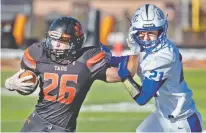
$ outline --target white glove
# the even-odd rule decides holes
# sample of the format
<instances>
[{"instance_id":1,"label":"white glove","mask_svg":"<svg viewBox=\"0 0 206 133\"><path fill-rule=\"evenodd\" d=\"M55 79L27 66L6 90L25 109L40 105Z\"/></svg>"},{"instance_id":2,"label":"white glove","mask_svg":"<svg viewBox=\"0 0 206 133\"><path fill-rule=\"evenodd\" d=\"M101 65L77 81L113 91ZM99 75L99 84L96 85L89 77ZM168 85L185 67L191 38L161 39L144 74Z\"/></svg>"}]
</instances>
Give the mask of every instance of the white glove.
<instances>
[{"instance_id":1,"label":"white glove","mask_svg":"<svg viewBox=\"0 0 206 133\"><path fill-rule=\"evenodd\" d=\"M130 49L130 55L139 55L140 51L140 47L139 44L136 43L132 37L132 35L137 33L137 31L132 31L132 26L129 30L128 38L126 39L128 46Z\"/></svg>"},{"instance_id":2,"label":"white glove","mask_svg":"<svg viewBox=\"0 0 206 133\"><path fill-rule=\"evenodd\" d=\"M12 91L16 90L21 91L26 93L31 91L36 85L37 84L31 83L24 83L24 81L31 79L32 79L32 78L31 74L30 76L26 76L22 78L19 78L19 75L23 73L25 70L26 69L20 69L20 71L19 71L11 77L7 79L5 83L5 87L9 90Z\"/></svg>"}]
</instances>

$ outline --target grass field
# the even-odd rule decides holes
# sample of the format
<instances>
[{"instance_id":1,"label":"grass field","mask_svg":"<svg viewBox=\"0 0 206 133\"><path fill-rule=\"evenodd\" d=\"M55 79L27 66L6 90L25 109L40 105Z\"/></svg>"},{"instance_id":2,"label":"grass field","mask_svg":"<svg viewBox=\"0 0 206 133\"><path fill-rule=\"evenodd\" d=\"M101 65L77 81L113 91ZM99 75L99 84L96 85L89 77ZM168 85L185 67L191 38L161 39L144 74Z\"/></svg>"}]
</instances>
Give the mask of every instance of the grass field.
<instances>
[{"instance_id":1,"label":"grass field","mask_svg":"<svg viewBox=\"0 0 206 133\"><path fill-rule=\"evenodd\" d=\"M78 122L77 131L80 132L134 132L136 128L144 119L151 112L107 112L101 111L103 112L81 112L78 118ZM37 101L37 97L25 96L11 96L1 95L1 132L18 132L21 128L24 122L24 121L33 110L35 105ZM94 83L86 98L85 103L84 101L84 106L97 104L101 105L109 103L119 103L123 102L134 103L134 102L126 91L121 83L115 84L107 84L99 81ZM206 95L205 97L206 91L206 70L185 70L184 76L189 87L193 90L194 94L193 97L196 103L197 107L202 115L204 123L204 129L206 129ZM3 85L6 77L8 77L13 74L13 72L3 71L1 74L1 87L5 87Z\"/></svg>"}]
</instances>

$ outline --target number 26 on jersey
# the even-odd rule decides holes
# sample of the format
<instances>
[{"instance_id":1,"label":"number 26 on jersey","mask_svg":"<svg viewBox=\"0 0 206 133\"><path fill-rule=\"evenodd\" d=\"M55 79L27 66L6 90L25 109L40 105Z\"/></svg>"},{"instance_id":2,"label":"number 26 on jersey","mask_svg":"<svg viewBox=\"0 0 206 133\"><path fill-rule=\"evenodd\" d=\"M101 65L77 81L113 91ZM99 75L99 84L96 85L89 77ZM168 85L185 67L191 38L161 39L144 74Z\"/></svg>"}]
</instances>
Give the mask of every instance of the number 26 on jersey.
<instances>
[{"instance_id":1,"label":"number 26 on jersey","mask_svg":"<svg viewBox=\"0 0 206 133\"><path fill-rule=\"evenodd\" d=\"M69 75L65 74L60 77L59 76L58 74L54 73L44 73L44 81L46 81L51 80L51 84L50 84L43 89L44 97L44 99L49 100L47 101L58 102L65 104L71 104L73 101L75 97L76 93L76 89L74 87L68 86L67 87L67 82L70 81L75 82L73 83L77 84L78 75ZM59 88L58 96L57 94L53 95L48 95L50 94L48 93L57 88L58 86Z\"/></svg>"}]
</instances>

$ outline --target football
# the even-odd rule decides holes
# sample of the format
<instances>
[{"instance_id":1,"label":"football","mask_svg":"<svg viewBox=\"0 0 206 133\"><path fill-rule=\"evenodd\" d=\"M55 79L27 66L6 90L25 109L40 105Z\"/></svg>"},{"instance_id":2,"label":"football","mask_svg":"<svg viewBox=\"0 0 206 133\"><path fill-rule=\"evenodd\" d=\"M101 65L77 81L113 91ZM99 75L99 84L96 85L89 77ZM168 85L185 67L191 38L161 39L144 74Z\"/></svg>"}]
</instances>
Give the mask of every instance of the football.
<instances>
[{"instance_id":1,"label":"football","mask_svg":"<svg viewBox=\"0 0 206 133\"><path fill-rule=\"evenodd\" d=\"M26 76L30 76L31 74L32 78L33 79L30 79L23 82L28 83L32 83L36 84L38 81L36 74L32 71L28 70L26 70L26 71L22 73L19 77L20 78L22 78ZM19 91L17 91L19 94L24 95L29 95L35 91L37 87L34 87L33 90L32 90L27 93Z\"/></svg>"}]
</instances>

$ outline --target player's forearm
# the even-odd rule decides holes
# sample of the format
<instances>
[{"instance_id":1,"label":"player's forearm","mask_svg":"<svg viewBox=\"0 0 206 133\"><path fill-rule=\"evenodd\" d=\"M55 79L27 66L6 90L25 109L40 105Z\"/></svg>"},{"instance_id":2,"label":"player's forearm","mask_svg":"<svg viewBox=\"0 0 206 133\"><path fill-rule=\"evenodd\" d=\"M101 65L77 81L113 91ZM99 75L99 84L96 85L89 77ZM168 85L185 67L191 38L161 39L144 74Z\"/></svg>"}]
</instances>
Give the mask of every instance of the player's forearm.
<instances>
[{"instance_id":1,"label":"player's forearm","mask_svg":"<svg viewBox=\"0 0 206 133\"><path fill-rule=\"evenodd\" d=\"M129 71L132 77L135 75L136 71L138 68L138 64L139 56L137 55L130 55L129 58L127 66L127 68ZM110 63L111 66L118 67L118 64L123 60L129 56L112 56Z\"/></svg>"},{"instance_id":2,"label":"player's forearm","mask_svg":"<svg viewBox=\"0 0 206 133\"><path fill-rule=\"evenodd\" d=\"M106 72L106 81L109 83L120 82L121 80L120 76L118 74L118 69L116 68L108 68ZM137 68L138 60L139 59L138 56L132 56L134 55L130 56L129 55L129 59L127 64L127 68L129 71L131 76L133 77L136 72ZM128 58L128 56L122 56L120 57L114 57L113 56L112 61L116 61L116 63L121 61L125 59L126 58Z\"/></svg>"},{"instance_id":3,"label":"player's forearm","mask_svg":"<svg viewBox=\"0 0 206 133\"><path fill-rule=\"evenodd\" d=\"M125 86L127 90L134 100L136 100L139 95L140 95L141 91L141 86L136 83L131 76L129 76L122 81Z\"/></svg>"},{"instance_id":4,"label":"player's forearm","mask_svg":"<svg viewBox=\"0 0 206 133\"><path fill-rule=\"evenodd\" d=\"M144 88L139 85L133 80L131 76L129 77L127 77L123 82L127 90L132 97L136 102L137 104L141 105L145 105L153 96L153 91L148 92L150 93L145 93L145 86ZM150 89L148 88L147 88L148 90Z\"/></svg>"},{"instance_id":5,"label":"player's forearm","mask_svg":"<svg viewBox=\"0 0 206 133\"><path fill-rule=\"evenodd\" d=\"M113 83L122 81L121 80L121 79L118 74L118 69L116 68L108 68L106 72L106 81L109 83Z\"/></svg>"},{"instance_id":6,"label":"player's forearm","mask_svg":"<svg viewBox=\"0 0 206 133\"><path fill-rule=\"evenodd\" d=\"M130 55L129 58L127 66L127 68L129 71L131 76L133 77L135 74L138 68L138 64L139 56L137 55Z\"/></svg>"},{"instance_id":7,"label":"player's forearm","mask_svg":"<svg viewBox=\"0 0 206 133\"><path fill-rule=\"evenodd\" d=\"M141 86L136 83L132 78L131 76L127 76L129 77L125 78L123 82L126 87L126 88L132 97L136 102L136 103L140 105L144 105L149 102L152 97L156 95L157 92L162 85L166 80L166 79L161 81L157 81L151 80L145 77L145 79L143 81L143 85Z\"/></svg>"},{"instance_id":8,"label":"player's forearm","mask_svg":"<svg viewBox=\"0 0 206 133\"><path fill-rule=\"evenodd\" d=\"M141 94L140 95L136 100L136 101L139 105L143 105L150 101L150 100L153 96L157 96L157 92L163 84L167 79L166 79L159 81L152 80L146 77L145 77L143 81Z\"/></svg>"}]
</instances>

